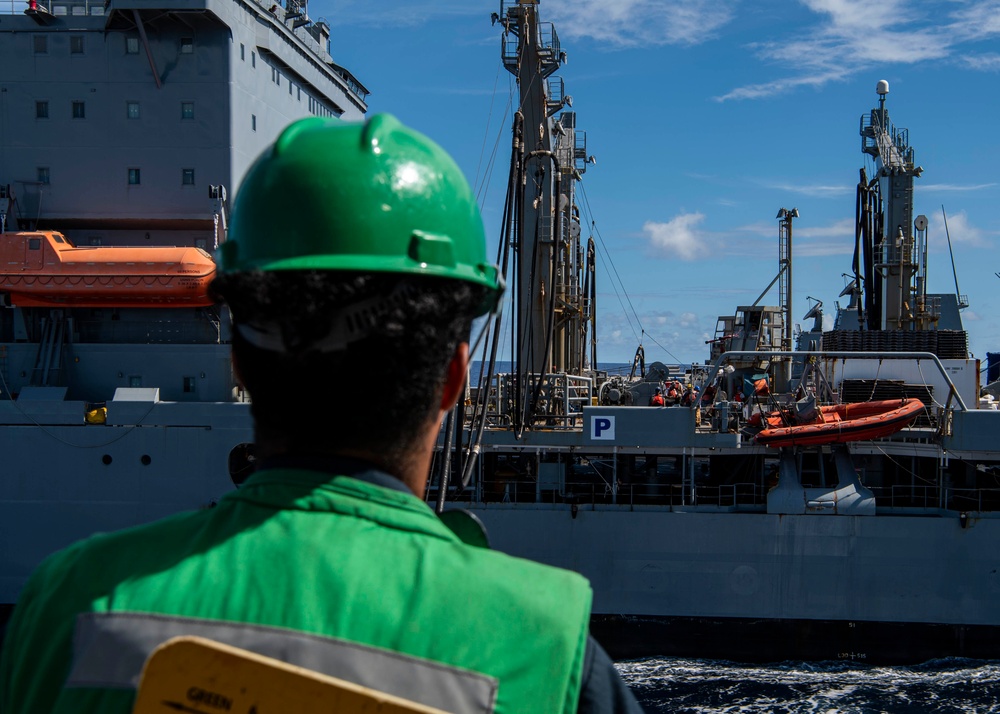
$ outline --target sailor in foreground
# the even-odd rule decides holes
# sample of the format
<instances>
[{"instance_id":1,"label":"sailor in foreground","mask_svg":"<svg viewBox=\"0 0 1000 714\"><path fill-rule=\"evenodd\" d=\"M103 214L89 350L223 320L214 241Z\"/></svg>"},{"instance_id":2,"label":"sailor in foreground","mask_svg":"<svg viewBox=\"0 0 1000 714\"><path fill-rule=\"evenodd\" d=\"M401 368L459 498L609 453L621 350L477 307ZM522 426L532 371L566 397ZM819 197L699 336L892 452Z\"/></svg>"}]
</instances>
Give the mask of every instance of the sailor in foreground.
<instances>
[{"instance_id":1,"label":"sailor in foreground","mask_svg":"<svg viewBox=\"0 0 1000 714\"><path fill-rule=\"evenodd\" d=\"M587 634L592 591L582 576L465 544L421 501L441 420L460 395L468 362L468 340L472 319L496 307L503 281L486 258L482 222L471 190L451 158L430 140L383 114L359 125L314 118L293 123L252 166L235 201L228 243L222 244L214 290L233 311L233 365L252 398L258 471L214 507L117 533L94 536L48 558L30 578L9 625L0 670L0 712L129 712L142 665L154 647L176 635L195 635L256 652L449 712L585 712L640 711L607 656Z\"/></svg>"}]
</instances>

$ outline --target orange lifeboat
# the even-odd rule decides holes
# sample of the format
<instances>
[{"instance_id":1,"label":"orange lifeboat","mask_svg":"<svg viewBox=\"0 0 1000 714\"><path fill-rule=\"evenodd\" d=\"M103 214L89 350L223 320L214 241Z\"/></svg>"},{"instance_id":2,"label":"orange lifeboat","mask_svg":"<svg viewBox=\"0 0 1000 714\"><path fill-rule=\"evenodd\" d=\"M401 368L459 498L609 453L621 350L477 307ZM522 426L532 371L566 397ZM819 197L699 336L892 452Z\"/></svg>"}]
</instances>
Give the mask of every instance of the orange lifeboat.
<instances>
[{"instance_id":1,"label":"orange lifeboat","mask_svg":"<svg viewBox=\"0 0 1000 714\"><path fill-rule=\"evenodd\" d=\"M909 398L833 405L820 407L814 421L787 426L787 418L777 411L765 416L767 427L755 436L755 442L771 447L818 445L868 440L888 436L901 430L913 422L924 408L924 404L919 399Z\"/></svg>"},{"instance_id":2,"label":"orange lifeboat","mask_svg":"<svg viewBox=\"0 0 1000 714\"><path fill-rule=\"evenodd\" d=\"M209 253L194 247L76 247L61 233L53 231L0 233L0 291L9 295L11 304L22 307L117 307L208 306L214 303L208 295L208 286L217 270Z\"/></svg>"}]
</instances>

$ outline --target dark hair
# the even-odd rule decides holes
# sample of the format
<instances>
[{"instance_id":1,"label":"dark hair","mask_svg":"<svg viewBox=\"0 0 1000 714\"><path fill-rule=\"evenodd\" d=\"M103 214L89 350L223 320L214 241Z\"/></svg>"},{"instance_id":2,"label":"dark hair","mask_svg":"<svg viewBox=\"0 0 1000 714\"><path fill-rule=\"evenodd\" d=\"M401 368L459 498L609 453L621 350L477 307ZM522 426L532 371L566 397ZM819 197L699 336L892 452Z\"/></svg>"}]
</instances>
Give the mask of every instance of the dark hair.
<instances>
[{"instance_id":1,"label":"dark hair","mask_svg":"<svg viewBox=\"0 0 1000 714\"><path fill-rule=\"evenodd\" d=\"M380 454L387 464L406 456L420 429L439 407L447 367L458 343L468 340L475 308L483 298L483 289L467 282L447 279L335 271L252 271L219 275L212 283L213 295L228 302L236 327L243 323L279 325L286 350L274 351L254 345L234 326L232 348L244 385L251 396L257 442L277 439L298 453L350 447ZM377 304L362 337L333 352L315 350L315 342L327 336L337 315L363 301Z\"/></svg>"}]
</instances>

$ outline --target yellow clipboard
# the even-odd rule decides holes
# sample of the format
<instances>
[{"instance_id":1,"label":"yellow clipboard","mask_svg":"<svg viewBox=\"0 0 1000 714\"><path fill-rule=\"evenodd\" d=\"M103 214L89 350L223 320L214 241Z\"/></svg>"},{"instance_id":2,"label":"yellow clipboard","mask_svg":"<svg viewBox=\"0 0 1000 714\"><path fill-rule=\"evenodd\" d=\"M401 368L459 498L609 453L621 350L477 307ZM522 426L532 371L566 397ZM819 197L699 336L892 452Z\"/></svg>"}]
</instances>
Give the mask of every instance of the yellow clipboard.
<instances>
[{"instance_id":1,"label":"yellow clipboard","mask_svg":"<svg viewBox=\"0 0 1000 714\"><path fill-rule=\"evenodd\" d=\"M157 648L146 661L132 714L218 714L225 712L244 714L327 713L430 714L448 714L443 711L237 648L199 637L175 637Z\"/></svg>"}]
</instances>

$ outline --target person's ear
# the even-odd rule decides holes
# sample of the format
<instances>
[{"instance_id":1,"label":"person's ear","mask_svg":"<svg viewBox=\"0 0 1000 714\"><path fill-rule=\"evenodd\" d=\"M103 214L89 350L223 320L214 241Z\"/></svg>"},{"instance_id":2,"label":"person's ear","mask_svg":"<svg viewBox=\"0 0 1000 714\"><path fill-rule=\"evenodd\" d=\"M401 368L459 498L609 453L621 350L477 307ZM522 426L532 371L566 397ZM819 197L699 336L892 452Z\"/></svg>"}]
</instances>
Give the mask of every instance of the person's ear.
<instances>
[{"instance_id":1,"label":"person's ear","mask_svg":"<svg viewBox=\"0 0 1000 714\"><path fill-rule=\"evenodd\" d=\"M448 366L444 387L442 391L441 410L447 412L456 404L462 393L467 375L469 362L469 345L465 342L458 344Z\"/></svg>"}]
</instances>

